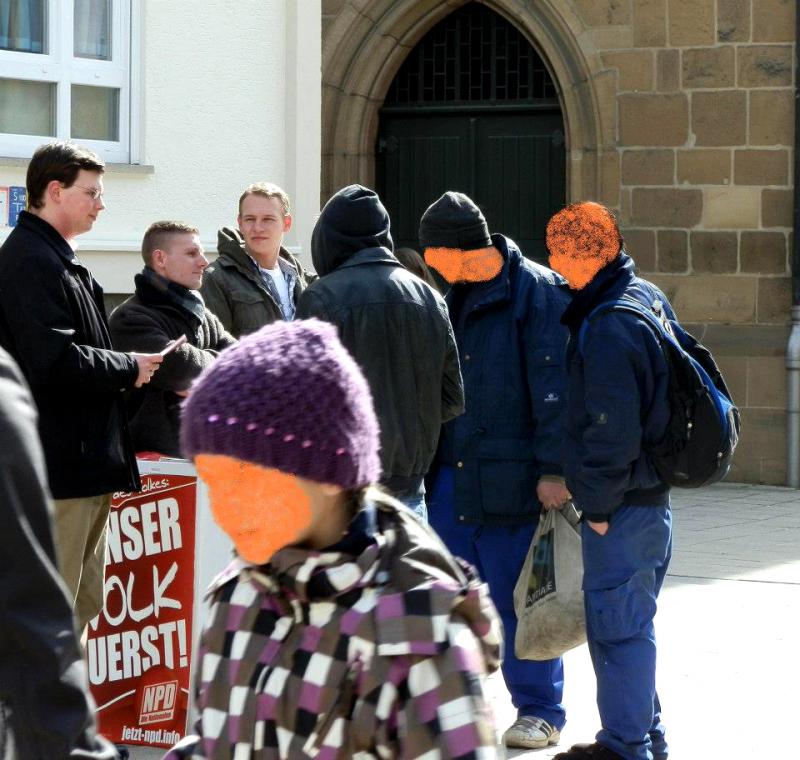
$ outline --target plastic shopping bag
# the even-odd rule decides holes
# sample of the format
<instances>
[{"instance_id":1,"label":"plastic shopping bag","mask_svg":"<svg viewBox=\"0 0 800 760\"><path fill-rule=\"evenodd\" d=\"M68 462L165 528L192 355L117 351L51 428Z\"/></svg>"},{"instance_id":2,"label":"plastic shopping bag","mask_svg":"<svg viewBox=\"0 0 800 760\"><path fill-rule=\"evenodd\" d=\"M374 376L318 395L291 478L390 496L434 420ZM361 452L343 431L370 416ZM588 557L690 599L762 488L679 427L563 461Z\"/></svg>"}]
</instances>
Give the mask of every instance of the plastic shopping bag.
<instances>
[{"instance_id":1,"label":"plastic shopping bag","mask_svg":"<svg viewBox=\"0 0 800 760\"><path fill-rule=\"evenodd\" d=\"M583 570L579 519L579 514L571 502L560 509L543 511L514 591L514 604L518 621L514 645L516 656L522 659L543 660L555 658L586 641L585 619L582 585Z\"/></svg>"}]
</instances>

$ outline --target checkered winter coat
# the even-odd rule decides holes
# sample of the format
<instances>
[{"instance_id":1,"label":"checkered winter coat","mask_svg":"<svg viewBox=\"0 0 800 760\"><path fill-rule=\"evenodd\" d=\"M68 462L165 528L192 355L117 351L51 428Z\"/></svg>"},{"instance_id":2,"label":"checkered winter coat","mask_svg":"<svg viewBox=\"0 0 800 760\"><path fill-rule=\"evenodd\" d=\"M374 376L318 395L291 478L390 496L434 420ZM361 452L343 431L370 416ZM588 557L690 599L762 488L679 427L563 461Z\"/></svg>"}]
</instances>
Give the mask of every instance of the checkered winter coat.
<instances>
[{"instance_id":1,"label":"checkered winter coat","mask_svg":"<svg viewBox=\"0 0 800 760\"><path fill-rule=\"evenodd\" d=\"M164 760L185 758L227 760L294 758L495 758L495 730L484 690L484 676L499 666L501 626L485 587L466 566L454 560L431 530L391 503L377 505L377 529L364 539L356 554L287 548L276 554L271 564L260 568L235 562L213 583L210 623L202 638L197 697L199 736L186 737Z\"/></svg>"}]
</instances>

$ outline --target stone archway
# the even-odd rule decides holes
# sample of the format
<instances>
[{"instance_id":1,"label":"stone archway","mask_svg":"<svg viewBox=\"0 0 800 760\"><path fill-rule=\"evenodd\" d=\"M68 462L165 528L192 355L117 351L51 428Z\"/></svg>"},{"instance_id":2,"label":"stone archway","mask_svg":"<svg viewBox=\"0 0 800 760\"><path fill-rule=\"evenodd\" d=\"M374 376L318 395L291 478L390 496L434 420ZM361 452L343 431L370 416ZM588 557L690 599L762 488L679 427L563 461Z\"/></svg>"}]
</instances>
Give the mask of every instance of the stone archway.
<instances>
[{"instance_id":1,"label":"stone archway","mask_svg":"<svg viewBox=\"0 0 800 760\"><path fill-rule=\"evenodd\" d=\"M424 34L442 18L470 0L443 0L420 2L416 0L348 0L325 33L322 54L322 201L338 188L355 181L374 186L375 176L374 148L378 127L378 113L389 87L403 61ZM604 68L576 13L559 0L540 0L535 4L519 0L478 0L507 18L525 34L545 61L558 87L567 139L567 198L593 198L612 206L618 205L619 176L615 142L616 131L616 81L614 72Z\"/></svg>"}]
</instances>

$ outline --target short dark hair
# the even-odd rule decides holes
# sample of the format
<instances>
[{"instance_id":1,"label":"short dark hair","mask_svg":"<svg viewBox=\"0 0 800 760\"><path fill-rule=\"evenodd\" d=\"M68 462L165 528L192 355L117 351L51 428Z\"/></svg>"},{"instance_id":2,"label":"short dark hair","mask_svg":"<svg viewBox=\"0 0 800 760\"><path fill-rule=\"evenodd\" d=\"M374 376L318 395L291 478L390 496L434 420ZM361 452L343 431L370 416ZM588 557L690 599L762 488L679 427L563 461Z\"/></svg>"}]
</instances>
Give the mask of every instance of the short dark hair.
<instances>
[{"instance_id":1,"label":"short dark hair","mask_svg":"<svg viewBox=\"0 0 800 760\"><path fill-rule=\"evenodd\" d=\"M27 206L34 209L43 207L45 190L50 182L56 180L68 188L74 183L80 170L85 170L104 174L105 164L102 159L93 152L74 143L66 141L57 141L42 145L35 151L28 166L26 178Z\"/></svg>"},{"instance_id":2,"label":"short dark hair","mask_svg":"<svg viewBox=\"0 0 800 760\"><path fill-rule=\"evenodd\" d=\"M427 265L422 257L415 249L407 247L402 247L394 250L394 255L404 267L432 287L435 291L439 292L439 287L436 282Z\"/></svg>"},{"instance_id":3,"label":"short dark hair","mask_svg":"<svg viewBox=\"0 0 800 760\"><path fill-rule=\"evenodd\" d=\"M141 251L144 262L147 266L152 266L152 255L155 250L159 249L163 249L169 237L176 234L199 234L198 228L192 225L178 221L170 220L164 220L155 222L149 226L145 233L143 238Z\"/></svg>"}]
</instances>

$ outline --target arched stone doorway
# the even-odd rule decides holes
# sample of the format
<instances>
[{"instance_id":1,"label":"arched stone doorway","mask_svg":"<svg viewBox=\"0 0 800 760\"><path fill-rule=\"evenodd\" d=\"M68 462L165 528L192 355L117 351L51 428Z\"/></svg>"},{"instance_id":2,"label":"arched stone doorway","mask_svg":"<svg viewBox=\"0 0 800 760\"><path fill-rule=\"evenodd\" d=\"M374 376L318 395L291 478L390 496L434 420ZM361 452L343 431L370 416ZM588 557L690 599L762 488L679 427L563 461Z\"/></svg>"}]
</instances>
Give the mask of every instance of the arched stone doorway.
<instances>
[{"instance_id":1,"label":"arched stone doorway","mask_svg":"<svg viewBox=\"0 0 800 760\"><path fill-rule=\"evenodd\" d=\"M324 32L322 56L323 83L322 186L323 201L338 188L355 181L374 187L376 178L375 149L379 125L379 113L391 84L405 59L429 30L468 0L440 0L434 3L415 0L350 0L336 4L337 13ZM616 99L616 73L603 66L579 16L560 0L482 0L484 4L510 21L539 52L556 86L565 126L567 200L592 197L616 208L619 202L619 167L614 143L617 130Z\"/></svg>"},{"instance_id":2,"label":"arched stone doorway","mask_svg":"<svg viewBox=\"0 0 800 760\"><path fill-rule=\"evenodd\" d=\"M392 233L396 246L417 247L417 225L423 210L446 190L462 191L474 199L486 215L490 228L514 238L526 256L545 262L544 231L548 218L565 203L565 162L564 129L556 88L541 57L513 24L486 6L472 1L452 12L430 30L407 57L391 85L381 110L376 153L376 186L392 218Z\"/></svg>"}]
</instances>

